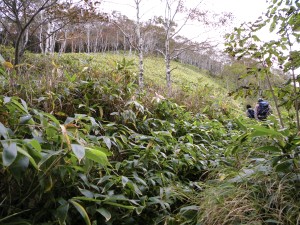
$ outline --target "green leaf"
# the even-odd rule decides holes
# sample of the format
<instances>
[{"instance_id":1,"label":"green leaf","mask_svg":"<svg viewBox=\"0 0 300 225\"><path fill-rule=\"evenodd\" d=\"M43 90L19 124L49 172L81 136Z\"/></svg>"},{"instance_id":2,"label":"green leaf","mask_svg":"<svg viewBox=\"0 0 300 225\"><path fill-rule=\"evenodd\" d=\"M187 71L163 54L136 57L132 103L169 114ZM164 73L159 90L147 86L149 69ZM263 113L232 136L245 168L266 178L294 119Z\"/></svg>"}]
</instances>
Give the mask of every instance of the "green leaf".
<instances>
[{"instance_id":1,"label":"green leaf","mask_svg":"<svg viewBox=\"0 0 300 225\"><path fill-rule=\"evenodd\" d=\"M0 122L0 135L3 136L4 139L7 139L8 137L8 132L6 127Z\"/></svg>"},{"instance_id":2,"label":"green leaf","mask_svg":"<svg viewBox=\"0 0 300 225\"><path fill-rule=\"evenodd\" d=\"M135 180L142 184L142 185L147 186L146 182L142 179L139 177L138 176L134 171L133 177L134 175Z\"/></svg>"},{"instance_id":3,"label":"green leaf","mask_svg":"<svg viewBox=\"0 0 300 225\"><path fill-rule=\"evenodd\" d=\"M94 193L88 190L79 188L79 190L85 197L90 198L94 198Z\"/></svg>"},{"instance_id":4,"label":"green leaf","mask_svg":"<svg viewBox=\"0 0 300 225\"><path fill-rule=\"evenodd\" d=\"M36 140L35 139L31 140L30 142L28 142L33 148L39 152L43 151L42 150L41 146L39 142Z\"/></svg>"},{"instance_id":5,"label":"green leaf","mask_svg":"<svg viewBox=\"0 0 300 225\"><path fill-rule=\"evenodd\" d=\"M43 164L53 156L57 155L64 154L64 150L65 151L63 148L62 150L56 151L54 151L48 150L47 153L44 154L42 159L38 164L38 168L40 169Z\"/></svg>"},{"instance_id":6,"label":"green leaf","mask_svg":"<svg viewBox=\"0 0 300 225\"><path fill-rule=\"evenodd\" d=\"M29 163L29 161L28 157L22 155L18 155L16 159L10 166L10 170L16 179L17 177L18 181L20 179L24 176L24 173L28 167Z\"/></svg>"},{"instance_id":7,"label":"green leaf","mask_svg":"<svg viewBox=\"0 0 300 225\"><path fill-rule=\"evenodd\" d=\"M77 202L71 199L69 201L76 209L81 215L87 225L91 225L91 223L88 215L85 209Z\"/></svg>"},{"instance_id":8,"label":"green leaf","mask_svg":"<svg viewBox=\"0 0 300 225\"><path fill-rule=\"evenodd\" d=\"M57 216L59 221L59 224L61 225L65 224L65 221L67 217L67 215L69 208L69 204L67 203L68 204L64 204L58 207L56 211Z\"/></svg>"},{"instance_id":9,"label":"green leaf","mask_svg":"<svg viewBox=\"0 0 300 225\"><path fill-rule=\"evenodd\" d=\"M25 124L32 119L32 116L30 115L27 115L20 117L19 123L21 124Z\"/></svg>"},{"instance_id":10,"label":"green leaf","mask_svg":"<svg viewBox=\"0 0 300 225\"><path fill-rule=\"evenodd\" d=\"M140 215L145 207L144 206L140 206L136 208L136 212L139 216Z\"/></svg>"},{"instance_id":11,"label":"green leaf","mask_svg":"<svg viewBox=\"0 0 300 225\"><path fill-rule=\"evenodd\" d=\"M132 210L134 210L136 207L129 205L125 205L113 202L104 202L102 203L106 204L118 207L127 209Z\"/></svg>"},{"instance_id":12,"label":"green leaf","mask_svg":"<svg viewBox=\"0 0 300 225\"><path fill-rule=\"evenodd\" d=\"M252 35L253 40L259 42L261 40L256 36L258 35Z\"/></svg>"},{"instance_id":13,"label":"green leaf","mask_svg":"<svg viewBox=\"0 0 300 225\"><path fill-rule=\"evenodd\" d=\"M26 111L28 111L28 107L26 102L22 99L20 99L23 106Z\"/></svg>"},{"instance_id":14,"label":"green leaf","mask_svg":"<svg viewBox=\"0 0 300 225\"><path fill-rule=\"evenodd\" d=\"M27 114L29 114L28 110L25 108L24 107L24 106L20 104L17 100L13 99L10 101L15 105L22 111Z\"/></svg>"},{"instance_id":15,"label":"green leaf","mask_svg":"<svg viewBox=\"0 0 300 225\"><path fill-rule=\"evenodd\" d=\"M103 166L110 166L110 164L107 158L107 155L101 151L97 149L87 148L86 146L86 153L85 151L86 158L93 160L93 161L98 163L102 165Z\"/></svg>"},{"instance_id":16,"label":"green leaf","mask_svg":"<svg viewBox=\"0 0 300 225\"><path fill-rule=\"evenodd\" d=\"M193 144L193 139L191 135L189 134L186 135L186 136L189 142L189 143Z\"/></svg>"},{"instance_id":17,"label":"green leaf","mask_svg":"<svg viewBox=\"0 0 300 225\"><path fill-rule=\"evenodd\" d=\"M103 201L98 199L92 198L81 196L78 197L74 197L71 199L76 200L78 200L92 202L100 203Z\"/></svg>"},{"instance_id":18,"label":"green leaf","mask_svg":"<svg viewBox=\"0 0 300 225\"><path fill-rule=\"evenodd\" d=\"M259 136L271 135L269 136L281 136L283 135L279 132L273 129L266 128L261 126L253 126L251 127L255 130L254 131L250 136L252 137Z\"/></svg>"},{"instance_id":19,"label":"green leaf","mask_svg":"<svg viewBox=\"0 0 300 225\"><path fill-rule=\"evenodd\" d=\"M35 161L32 157L33 156L29 155L29 153L23 149L19 147L17 147L17 151L23 155L29 158L30 163L37 169L38 169L38 167Z\"/></svg>"},{"instance_id":20,"label":"green leaf","mask_svg":"<svg viewBox=\"0 0 300 225\"><path fill-rule=\"evenodd\" d=\"M264 147L257 148L257 150L262 151L266 151L277 152L281 152L281 149L277 148L279 147L273 146L262 146Z\"/></svg>"},{"instance_id":21,"label":"green leaf","mask_svg":"<svg viewBox=\"0 0 300 225\"><path fill-rule=\"evenodd\" d=\"M291 159L287 160L286 160L277 164L275 167L276 172L290 172L292 170L293 166L293 160Z\"/></svg>"},{"instance_id":22,"label":"green leaf","mask_svg":"<svg viewBox=\"0 0 300 225\"><path fill-rule=\"evenodd\" d=\"M53 187L53 183L52 176L50 175L46 177L44 177L44 184L43 182L44 188L44 193L46 193L50 191L51 191L51 190Z\"/></svg>"},{"instance_id":23,"label":"green leaf","mask_svg":"<svg viewBox=\"0 0 300 225\"><path fill-rule=\"evenodd\" d=\"M100 208L95 211L99 212L102 216L104 216L106 220L106 222L110 220L111 218L111 213L107 210L104 208Z\"/></svg>"},{"instance_id":24,"label":"green leaf","mask_svg":"<svg viewBox=\"0 0 300 225\"><path fill-rule=\"evenodd\" d=\"M85 155L85 150L84 146L76 144L71 144L71 147L73 152L80 162L84 157Z\"/></svg>"},{"instance_id":25,"label":"green leaf","mask_svg":"<svg viewBox=\"0 0 300 225\"><path fill-rule=\"evenodd\" d=\"M124 188L129 181L129 179L127 177L123 176L122 177L122 184Z\"/></svg>"},{"instance_id":26,"label":"green leaf","mask_svg":"<svg viewBox=\"0 0 300 225\"><path fill-rule=\"evenodd\" d=\"M16 158L17 156L17 144L15 142L9 143L11 142L7 142L1 141L3 148L3 153L2 158L4 167L5 166L10 166Z\"/></svg>"},{"instance_id":27,"label":"green leaf","mask_svg":"<svg viewBox=\"0 0 300 225\"><path fill-rule=\"evenodd\" d=\"M42 113L42 116L43 114L46 118L47 117L53 121L56 125L60 125L60 122L52 115L48 113Z\"/></svg>"},{"instance_id":28,"label":"green leaf","mask_svg":"<svg viewBox=\"0 0 300 225\"><path fill-rule=\"evenodd\" d=\"M241 130L246 131L247 131L247 127L238 119L235 120L235 121Z\"/></svg>"},{"instance_id":29,"label":"green leaf","mask_svg":"<svg viewBox=\"0 0 300 225\"><path fill-rule=\"evenodd\" d=\"M112 146L110 138L103 136L103 138L102 136L103 140L105 143L108 149L111 149L111 144Z\"/></svg>"},{"instance_id":30,"label":"green leaf","mask_svg":"<svg viewBox=\"0 0 300 225\"><path fill-rule=\"evenodd\" d=\"M273 19L273 21L270 26L269 31L271 34L275 29L278 21L277 20L277 16L274 16Z\"/></svg>"}]
</instances>

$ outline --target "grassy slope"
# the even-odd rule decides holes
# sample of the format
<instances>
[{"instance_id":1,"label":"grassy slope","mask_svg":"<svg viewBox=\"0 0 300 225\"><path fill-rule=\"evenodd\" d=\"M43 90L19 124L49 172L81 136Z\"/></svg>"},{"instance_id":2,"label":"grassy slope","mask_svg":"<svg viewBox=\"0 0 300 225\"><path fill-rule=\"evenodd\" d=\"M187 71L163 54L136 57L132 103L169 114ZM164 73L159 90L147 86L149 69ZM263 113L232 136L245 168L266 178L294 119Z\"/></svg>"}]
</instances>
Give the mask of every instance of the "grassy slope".
<instances>
[{"instance_id":1,"label":"grassy slope","mask_svg":"<svg viewBox=\"0 0 300 225\"><path fill-rule=\"evenodd\" d=\"M176 99L179 103L187 106L192 109L190 110L204 112L212 107L216 109L230 109L231 113L239 115L239 114L243 113L240 103L227 96L227 90L223 87L212 77L208 75L203 71L196 67L172 61L171 68L175 68L172 72L172 84L174 88L172 95L172 98ZM72 58L73 61L77 61L86 66L99 70L100 67L102 71L110 70L116 66L115 61L121 61L124 57L128 60L133 60L136 66L134 69L138 74L138 57L119 54L106 54L66 54L62 57ZM144 68L145 82L147 87L161 94L166 96L165 65L163 58L155 57L145 57L144 62Z\"/></svg>"}]
</instances>

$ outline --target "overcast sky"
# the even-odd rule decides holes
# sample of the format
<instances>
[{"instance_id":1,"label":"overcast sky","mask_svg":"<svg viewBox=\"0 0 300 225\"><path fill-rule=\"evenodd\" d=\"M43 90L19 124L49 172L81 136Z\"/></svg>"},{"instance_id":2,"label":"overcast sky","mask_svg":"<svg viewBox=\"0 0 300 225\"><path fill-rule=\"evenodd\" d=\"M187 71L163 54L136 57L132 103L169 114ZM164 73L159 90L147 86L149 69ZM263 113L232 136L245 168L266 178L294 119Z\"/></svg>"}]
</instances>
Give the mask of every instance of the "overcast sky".
<instances>
[{"instance_id":1,"label":"overcast sky","mask_svg":"<svg viewBox=\"0 0 300 225\"><path fill-rule=\"evenodd\" d=\"M194 24L186 27L181 34L187 37L191 38L208 35L209 37L213 37L217 39L221 39L222 34L229 31L235 26L239 25L243 22L247 22L254 21L266 11L268 6L267 5L266 0L203 0L199 5L199 9L208 9L217 13L224 12L230 12L234 15L235 19L231 27L215 30L204 31L200 26ZM126 15L129 19L135 20L136 16L136 12L134 0L103 0L101 7L104 11L109 12L114 11L112 10L118 11L122 14ZM164 10L164 5L161 0L141 0L140 10L143 21L153 17L154 15L157 16L163 15ZM193 7L197 6L200 0L187 0L189 7Z\"/></svg>"}]
</instances>

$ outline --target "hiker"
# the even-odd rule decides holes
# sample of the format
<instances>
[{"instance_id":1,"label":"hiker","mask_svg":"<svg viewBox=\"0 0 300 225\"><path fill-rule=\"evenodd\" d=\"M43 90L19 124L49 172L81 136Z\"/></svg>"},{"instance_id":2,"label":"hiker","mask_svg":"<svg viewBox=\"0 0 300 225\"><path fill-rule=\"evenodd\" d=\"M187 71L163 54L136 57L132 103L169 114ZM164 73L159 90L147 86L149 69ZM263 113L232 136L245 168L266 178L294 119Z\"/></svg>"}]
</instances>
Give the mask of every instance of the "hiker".
<instances>
[{"instance_id":1,"label":"hiker","mask_svg":"<svg viewBox=\"0 0 300 225\"><path fill-rule=\"evenodd\" d=\"M251 105L248 104L246 107L247 108L246 113L247 117L251 118L255 118L254 113L254 109L252 109Z\"/></svg>"},{"instance_id":2,"label":"hiker","mask_svg":"<svg viewBox=\"0 0 300 225\"><path fill-rule=\"evenodd\" d=\"M268 117L267 116L271 114L271 108L268 102L264 100L261 98L259 98L257 103L254 109L254 115L255 119L260 120L264 120Z\"/></svg>"}]
</instances>

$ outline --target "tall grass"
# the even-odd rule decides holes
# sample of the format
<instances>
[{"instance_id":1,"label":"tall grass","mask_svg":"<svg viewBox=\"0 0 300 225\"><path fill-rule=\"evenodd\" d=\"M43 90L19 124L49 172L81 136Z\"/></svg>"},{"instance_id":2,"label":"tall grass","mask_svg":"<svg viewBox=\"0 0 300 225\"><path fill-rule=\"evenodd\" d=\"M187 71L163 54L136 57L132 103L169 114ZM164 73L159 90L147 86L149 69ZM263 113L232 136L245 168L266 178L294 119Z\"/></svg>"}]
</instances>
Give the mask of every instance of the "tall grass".
<instances>
[{"instance_id":1,"label":"tall grass","mask_svg":"<svg viewBox=\"0 0 300 225\"><path fill-rule=\"evenodd\" d=\"M147 57L144 62L145 78L145 87L142 101L147 106L151 106L151 100L157 93L173 100L179 104L185 106L189 110L195 113L207 114L210 118L221 118L226 119L230 115L238 116L237 115L243 114L242 104L227 95L227 90L217 82L204 71L190 65L186 65L175 61L171 63L172 70L172 88L171 95L167 95L170 93L166 88L165 73L165 66L163 58L155 57ZM16 76L12 71L9 75L14 82L12 86L3 88L3 92L9 95L17 94L26 100L30 103L41 97L51 99L60 97L53 93L61 92L64 86L59 83L69 86L70 80L66 77L76 77L75 81L92 77L101 77L110 76L112 70L116 69L116 62L122 60L124 56L110 53L102 54L73 54L52 55L54 56L31 54L27 53L25 62L18 67L22 75ZM138 58L132 55L126 56L126 60L132 60L136 65L131 69L137 76L138 72ZM51 102L46 105L47 111L51 110Z\"/></svg>"}]
</instances>

